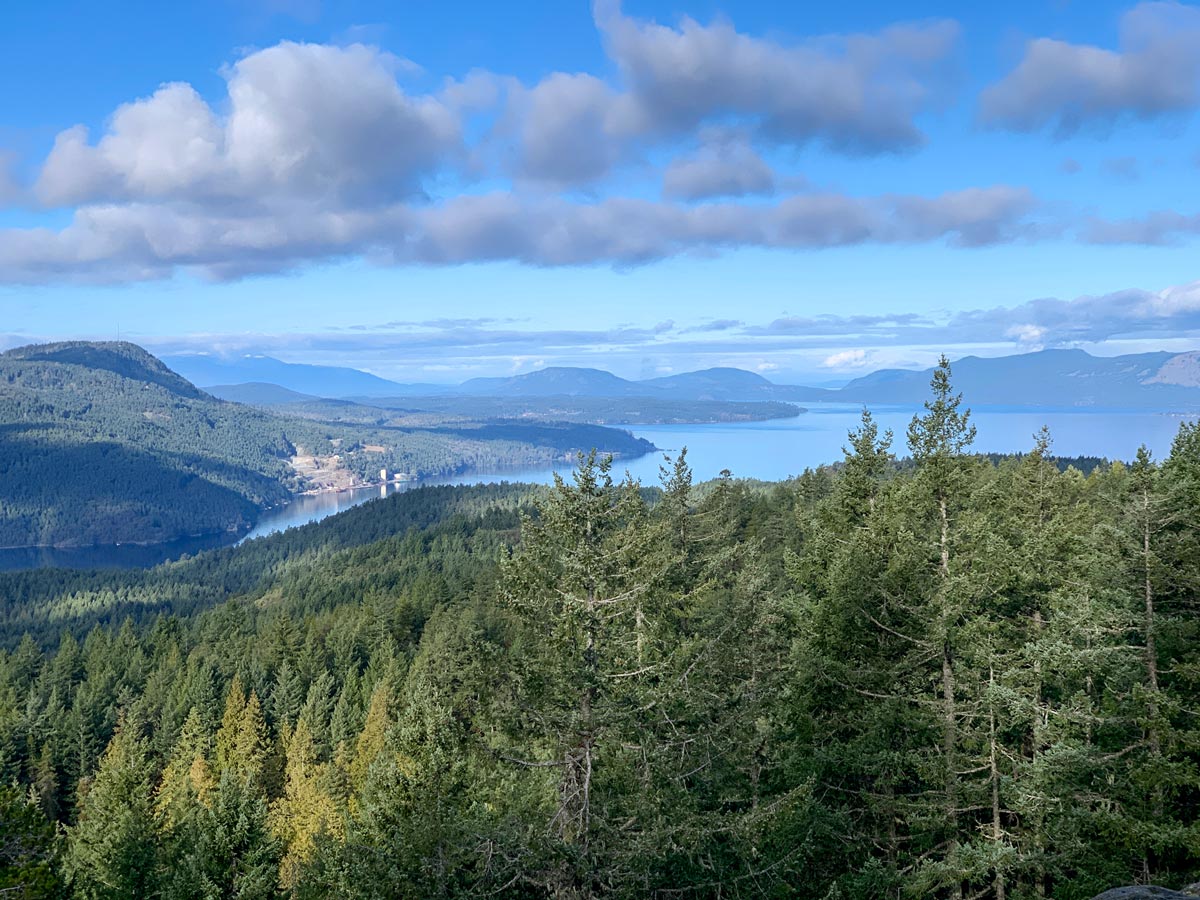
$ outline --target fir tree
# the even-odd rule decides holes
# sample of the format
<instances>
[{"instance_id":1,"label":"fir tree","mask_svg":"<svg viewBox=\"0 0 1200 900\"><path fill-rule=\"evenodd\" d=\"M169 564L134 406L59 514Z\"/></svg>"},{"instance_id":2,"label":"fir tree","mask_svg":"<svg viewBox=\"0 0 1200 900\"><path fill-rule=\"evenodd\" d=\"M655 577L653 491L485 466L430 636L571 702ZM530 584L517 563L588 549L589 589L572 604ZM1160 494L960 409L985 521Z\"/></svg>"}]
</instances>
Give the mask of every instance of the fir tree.
<instances>
[{"instance_id":1,"label":"fir tree","mask_svg":"<svg viewBox=\"0 0 1200 900\"><path fill-rule=\"evenodd\" d=\"M77 896L91 900L126 900L155 897L158 892L157 870L157 834L154 820L152 791L153 765L147 754L147 746L136 721L123 720L103 756L95 778L82 802L78 824L69 831L66 869Z\"/></svg>"}]
</instances>

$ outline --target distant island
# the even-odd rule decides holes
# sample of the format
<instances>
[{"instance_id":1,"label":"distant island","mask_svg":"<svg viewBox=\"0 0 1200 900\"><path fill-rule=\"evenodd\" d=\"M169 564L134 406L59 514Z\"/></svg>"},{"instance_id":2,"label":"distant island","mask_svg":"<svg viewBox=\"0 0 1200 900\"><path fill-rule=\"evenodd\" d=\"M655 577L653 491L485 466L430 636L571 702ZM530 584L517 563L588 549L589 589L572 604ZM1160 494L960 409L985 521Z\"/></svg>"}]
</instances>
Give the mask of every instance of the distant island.
<instances>
[{"instance_id":1,"label":"distant island","mask_svg":"<svg viewBox=\"0 0 1200 900\"><path fill-rule=\"evenodd\" d=\"M595 368L551 367L507 378L475 378L458 385L395 383L354 369L293 364L259 356L230 358L197 355L168 357L170 367L220 396L258 405L275 406L309 401L315 398L349 400L376 407L477 416L481 397L503 405L504 415L544 417L557 414L572 420L637 423L677 420L659 417L670 414L692 422L776 418L797 414L796 404L825 402L913 405L923 402L932 370L882 369L852 380L840 388L778 384L756 373L734 368L715 368L638 381L628 380ZM968 356L954 362L956 379L977 408L992 406L1069 409L1113 409L1179 412L1200 411L1200 351L1096 357L1077 349L1051 349L994 358ZM704 406L723 403L769 405L747 408Z\"/></svg>"}]
</instances>

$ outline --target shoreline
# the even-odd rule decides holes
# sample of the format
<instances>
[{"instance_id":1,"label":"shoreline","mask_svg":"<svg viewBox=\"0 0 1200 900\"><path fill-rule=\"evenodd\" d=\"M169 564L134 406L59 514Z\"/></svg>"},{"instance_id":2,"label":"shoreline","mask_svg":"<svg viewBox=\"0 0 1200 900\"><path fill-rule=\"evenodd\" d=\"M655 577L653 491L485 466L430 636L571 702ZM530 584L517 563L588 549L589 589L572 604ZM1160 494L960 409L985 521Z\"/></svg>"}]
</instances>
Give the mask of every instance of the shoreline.
<instances>
[{"instance_id":1,"label":"shoreline","mask_svg":"<svg viewBox=\"0 0 1200 900\"><path fill-rule=\"evenodd\" d=\"M231 542L220 546L234 546L256 528L266 514L287 509L298 498L343 494L369 489L410 487L428 480L432 476L418 477L384 482L376 480L338 487L331 486L294 492L286 503L263 507L254 521L244 527L181 535L162 541L127 541L89 544L51 543L0 546L0 552L42 551L83 552L129 547L149 549L154 548L163 548L182 542L228 537ZM655 447L644 454L628 458L635 459L662 449ZM513 467L514 472L528 471L526 467ZM550 462L544 468L554 469L557 462ZM621 454L613 453L614 459L626 458ZM570 462L567 454L558 463ZM464 475L473 474L470 468L459 474ZM492 468L486 472L499 474Z\"/></svg>"},{"instance_id":2,"label":"shoreline","mask_svg":"<svg viewBox=\"0 0 1200 900\"><path fill-rule=\"evenodd\" d=\"M133 540L108 543L84 544L33 544L0 546L0 552L43 550L70 551L86 551L110 548L131 547L147 548L164 547L175 543L227 536L234 537L253 528L253 524L241 529L226 529L178 536L167 540L157 541L137 541ZM270 507L275 510L281 507Z\"/></svg>"}]
</instances>

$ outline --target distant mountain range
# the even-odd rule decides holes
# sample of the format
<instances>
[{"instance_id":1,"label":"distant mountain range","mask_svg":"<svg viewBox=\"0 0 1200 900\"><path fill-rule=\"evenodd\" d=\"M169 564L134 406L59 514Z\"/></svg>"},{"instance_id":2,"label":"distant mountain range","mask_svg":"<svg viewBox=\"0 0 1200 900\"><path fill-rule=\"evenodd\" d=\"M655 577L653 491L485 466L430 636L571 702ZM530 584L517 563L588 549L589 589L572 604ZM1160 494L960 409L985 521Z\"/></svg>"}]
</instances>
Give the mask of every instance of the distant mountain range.
<instances>
[{"instance_id":1,"label":"distant mountain range","mask_svg":"<svg viewBox=\"0 0 1200 900\"><path fill-rule=\"evenodd\" d=\"M289 363L265 356L224 357L204 354L162 356L164 364L194 384L204 387L220 385L271 384L305 395L321 397L344 397L355 396L374 397L446 392L448 387L436 385L408 385L395 382L352 368Z\"/></svg>"},{"instance_id":2,"label":"distant mountain range","mask_svg":"<svg viewBox=\"0 0 1200 900\"><path fill-rule=\"evenodd\" d=\"M1200 411L1200 352L1174 353L1160 352L1110 357L1094 357L1081 350L1046 350L1038 352L998 358L966 357L952 364L954 384L970 405L1077 408L1144 409L1171 411ZM853 381L840 390L827 392L830 398L861 402L906 404L920 402L928 395L930 371L892 370L881 370Z\"/></svg>"},{"instance_id":3,"label":"distant mountain range","mask_svg":"<svg viewBox=\"0 0 1200 900\"><path fill-rule=\"evenodd\" d=\"M856 379L838 389L777 384L753 372L732 368L716 368L638 381L625 379L603 370L591 368L551 367L513 377L475 378L460 385L401 384L353 369L294 364L259 356L230 359L203 356L167 357L166 363L192 381L225 398L264 405L284 404L308 397L349 398L361 401L420 397L585 398L651 398L656 400L749 402L761 401L917 404L927 398L931 370L884 369ZM1200 352L1171 353L1161 352L1098 358L1080 350L1048 350L996 358L966 357L953 363L954 382L968 404L979 406L1140 409L1187 412L1200 410Z\"/></svg>"}]
</instances>

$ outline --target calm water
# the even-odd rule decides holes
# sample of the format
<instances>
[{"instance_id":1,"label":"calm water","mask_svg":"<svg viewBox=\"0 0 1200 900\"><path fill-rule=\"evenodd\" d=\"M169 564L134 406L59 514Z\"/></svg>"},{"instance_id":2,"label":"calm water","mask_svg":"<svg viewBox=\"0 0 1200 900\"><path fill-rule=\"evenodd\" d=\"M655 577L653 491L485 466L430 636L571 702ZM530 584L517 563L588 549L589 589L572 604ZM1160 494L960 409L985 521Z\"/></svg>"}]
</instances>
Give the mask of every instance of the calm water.
<instances>
[{"instance_id":1,"label":"calm water","mask_svg":"<svg viewBox=\"0 0 1200 900\"><path fill-rule=\"evenodd\" d=\"M815 404L799 418L723 425L633 426L630 430L671 454L686 446L696 480L711 479L727 468L736 476L770 480L785 479L810 467L840 459L847 432L858 425L860 410L857 406ZM1130 460L1143 442L1161 459L1166 456L1182 418L1166 414L1105 412L977 410L972 417L978 431L975 449L986 452L1026 451L1033 445L1033 434L1045 424L1051 431L1054 453L1065 456L1088 455ZM217 536L152 547L133 547L0 551L0 571L49 566L120 568L148 566L229 543L228 537ZM381 496L381 487L299 498L285 508L267 513L243 541L320 519ZM542 468L460 476L431 483L468 484L495 480L549 482L553 469ZM915 411L910 407L876 407L873 411L881 429L891 428L896 436L895 449L903 454L905 430ZM627 470L646 483L656 483L663 454L654 453L638 459L618 461L617 470ZM407 489L406 484L387 488L388 493Z\"/></svg>"}]
</instances>

